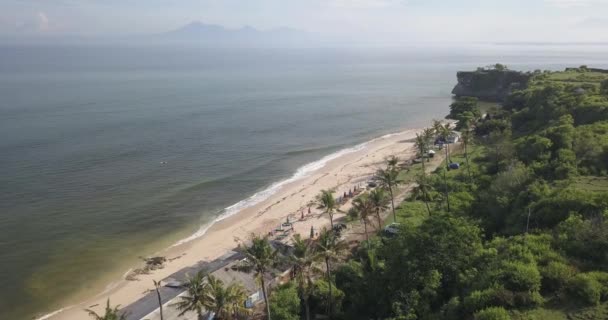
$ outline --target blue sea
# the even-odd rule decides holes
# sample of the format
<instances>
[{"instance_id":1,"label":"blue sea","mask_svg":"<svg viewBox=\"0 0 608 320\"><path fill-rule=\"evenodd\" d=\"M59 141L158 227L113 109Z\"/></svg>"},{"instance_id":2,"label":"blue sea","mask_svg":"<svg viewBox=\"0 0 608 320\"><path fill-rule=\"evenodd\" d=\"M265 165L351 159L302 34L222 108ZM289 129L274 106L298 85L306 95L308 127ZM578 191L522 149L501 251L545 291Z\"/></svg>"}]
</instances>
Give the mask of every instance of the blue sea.
<instances>
[{"instance_id":1,"label":"blue sea","mask_svg":"<svg viewBox=\"0 0 608 320\"><path fill-rule=\"evenodd\" d=\"M252 195L267 196L273 184L303 171L302 167L343 149L400 129L422 126L447 114L457 71L501 62L513 69L557 69L585 64L596 67L608 67L608 47L483 45L459 46L416 46L401 48L240 49L144 46L121 47L101 46L0 46L0 319L29 319L56 309L78 295L98 293L107 283L118 278L140 258L188 237L222 214L248 205Z\"/></svg>"}]
</instances>

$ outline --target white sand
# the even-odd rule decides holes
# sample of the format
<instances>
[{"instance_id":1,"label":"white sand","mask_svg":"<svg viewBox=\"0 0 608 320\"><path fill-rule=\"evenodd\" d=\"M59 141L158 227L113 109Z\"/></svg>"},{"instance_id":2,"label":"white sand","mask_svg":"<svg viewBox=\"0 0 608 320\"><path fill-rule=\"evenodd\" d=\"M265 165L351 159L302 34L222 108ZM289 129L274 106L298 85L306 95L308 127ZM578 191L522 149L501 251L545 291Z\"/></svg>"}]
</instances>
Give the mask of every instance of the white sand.
<instances>
[{"instance_id":1,"label":"white sand","mask_svg":"<svg viewBox=\"0 0 608 320\"><path fill-rule=\"evenodd\" d=\"M294 224L295 232L305 236L309 235L311 226L318 230L329 225L329 218L314 206L310 215L307 214L306 206L323 189L336 189L336 197L360 183L363 187L366 181L380 168L385 166L385 160L390 156L395 155L402 159L411 158L414 154L412 139L419 130L409 130L373 140L357 151L343 155L330 161L323 167L298 180L282 186L280 190L265 200L215 224L201 237L189 242L166 250L159 254L169 257L183 256L170 262L162 269L154 271L150 274L137 276L140 281L130 281L122 280L110 291L91 297L83 297L82 303L66 308L47 319L81 320L87 317L83 310L89 306L99 304L93 310L101 312L106 300L110 298L112 305L126 306L140 298L153 288L153 280L160 280L181 269L202 260L212 260L224 254L249 238L252 233L266 235L290 215L298 221ZM306 218L300 222L301 210L305 210ZM339 219L344 214L338 213L333 219Z\"/></svg>"}]
</instances>

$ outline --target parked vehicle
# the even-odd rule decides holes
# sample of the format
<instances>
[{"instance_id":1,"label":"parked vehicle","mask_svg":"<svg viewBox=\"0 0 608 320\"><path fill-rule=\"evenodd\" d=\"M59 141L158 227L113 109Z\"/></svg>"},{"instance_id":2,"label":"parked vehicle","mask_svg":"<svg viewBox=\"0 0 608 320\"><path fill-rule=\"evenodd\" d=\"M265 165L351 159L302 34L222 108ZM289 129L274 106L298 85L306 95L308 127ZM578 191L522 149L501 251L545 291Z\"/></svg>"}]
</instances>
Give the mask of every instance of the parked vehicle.
<instances>
[{"instance_id":1,"label":"parked vehicle","mask_svg":"<svg viewBox=\"0 0 608 320\"><path fill-rule=\"evenodd\" d=\"M400 231L400 224L395 222L392 223L384 227L383 232L384 236L389 237L396 236Z\"/></svg>"}]
</instances>

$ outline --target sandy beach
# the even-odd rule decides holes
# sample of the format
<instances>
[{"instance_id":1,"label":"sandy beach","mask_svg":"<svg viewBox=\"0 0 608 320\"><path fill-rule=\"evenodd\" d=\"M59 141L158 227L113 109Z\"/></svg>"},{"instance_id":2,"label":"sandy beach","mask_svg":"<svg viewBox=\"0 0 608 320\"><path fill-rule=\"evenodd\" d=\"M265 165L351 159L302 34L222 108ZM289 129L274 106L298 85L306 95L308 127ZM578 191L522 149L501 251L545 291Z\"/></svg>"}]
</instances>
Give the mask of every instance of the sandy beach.
<instances>
[{"instance_id":1,"label":"sandy beach","mask_svg":"<svg viewBox=\"0 0 608 320\"><path fill-rule=\"evenodd\" d=\"M401 159L411 158L414 154L412 139L419 130L412 129L381 137L349 150L330 160L322 167L297 180L282 185L278 191L266 199L233 215L215 223L201 236L188 242L166 249L157 253L169 259L163 268L147 274L137 275L138 281L118 279L111 289L95 296L82 297L81 303L67 307L51 315L47 315L44 319L80 320L87 317L83 309L88 308L100 312L107 299L111 300L112 305L126 306L140 298L153 288L153 280L160 280L181 269L201 261L213 260L245 241L253 234L267 234L289 217L294 222L294 232L308 236L312 225L317 231L329 225L329 218L313 205L308 215L308 205L322 189L334 189L337 197L357 185L364 186L377 169L385 166L385 160L393 154ZM337 213L333 219L340 219L344 213Z\"/></svg>"}]
</instances>

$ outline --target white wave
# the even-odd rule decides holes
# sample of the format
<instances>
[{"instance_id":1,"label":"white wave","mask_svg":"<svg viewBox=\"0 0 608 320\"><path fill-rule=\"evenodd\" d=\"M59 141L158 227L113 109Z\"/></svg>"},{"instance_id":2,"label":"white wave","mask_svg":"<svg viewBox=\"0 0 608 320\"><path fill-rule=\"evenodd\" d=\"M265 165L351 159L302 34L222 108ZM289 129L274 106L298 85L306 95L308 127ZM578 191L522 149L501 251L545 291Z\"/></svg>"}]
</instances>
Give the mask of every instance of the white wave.
<instances>
[{"instance_id":1,"label":"white wave","mask_svg":"<svg viewBox=\"0 0 608 320\"><path fill-rule=\"evenodd\" d=\"M48 319L58 314L71 307L65 307L67 308L62 308L58 310L54 311L39 318L34 319L36 320L43 320Z\"/></svg>"},{"instance_id":2,"label":"white wave","mask_svg":"<svg viewBox=\"0 0 608 320\"><path fill-rule=\"evenodd\" d=\"M206 234L209 228L213 225L215 221L214 222L201 226L198 231L186 238L180 240L171 246L171 247L175 247L184 244L201 237Z\"/></svg>"},{"instance_id":3,"label":"white wave","mask_svg":"<svg viewBox=\"0 0 608 320\"><path fill-rule=\"evenodd\" d=\"M329 162L342 156L362 150L368 144L379 140L388 138L408 132L409 130L398 132L390 133L355 146L337 151L324 157L319 160L309 163L297 169L295 173L289 178L273 184L267 188L258 192L246 199L240 201L222 210L220 215L216 219L209 223L201 226L198 231L186 238L180 240L170 247L178 246L187 243L203 236L215 223L223 220L236 214L242 210L255 205L267 199L281 189L285 185L306 177L312 173L322 168ZM46 320L68 309L72 308L72 305L64 308L57 310L36 319L37 320ZM118 282L114 283L110 283L101 294L108 292L116 286ZM133 269L129 269L122 277L124 279Z\"/></svg>"},{"instance_id":4,"label":"white wave","mask_svg":"<svg viewBox=\"0 0 608 320\"><path fill-rule=\"evenodd\" d=\"M122 278L126 278L133 270L133 268L129 268L123 275Z\"/></svg>"},{"instance_id":5,"label":"white wave","mask_svg":"<svg viewBox=\"0 0 608 320\"><path fill-rule=\"evenodd\" d=\"M337 151L324 157L319 160L309 163L297 169L295 173L289 178L275 183L265 189L255 193L251 196L232 205L222 210L220 215L212 222L202 226L194 234L175 243L172 247L178 246L192 241L205 235L211 226L215 223L226 219L236 214L245 209L255 205L267 199L281 189L285 185L296 181L306 177L312 173L324 167L328 162L345 155L362 150L370 141L355 146Z\"/></svg>"},{"instance_id":6,"label":"white wave","mask_svg":"<svg viewBox=\"0 0 608 320\"><path fill-rule=\"evenodd\" d=\"M192 241L205 235L208 230L212 227L214 223L224 220L238 213L244 209L251 207L267 199L281 189L285 185L296 181L306 177L312 173L322 168L329 162L342 156L362 150L367 144L380 140L407 133L412 132L412 128L408 130L402 131L387 134L357 145L337 151L324 157L319 160L309 163L297 169L295 173L289 178L275 183L267 188L256 193L249 197L223 209L220 214L216 219L209 223L201 226L198 231L186 238L182 239L175 243L172 247L178 246Z\"/></svg>"}]
</instances>

